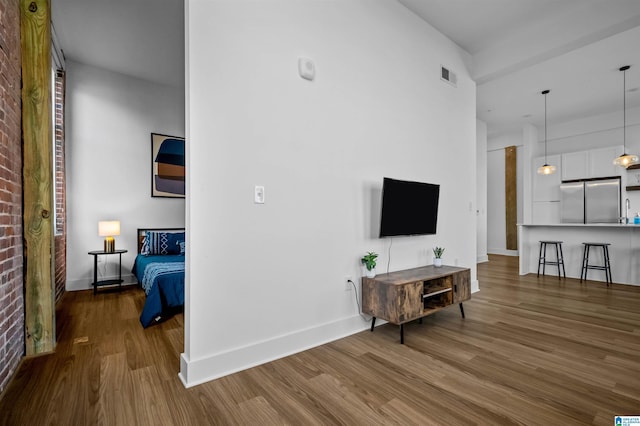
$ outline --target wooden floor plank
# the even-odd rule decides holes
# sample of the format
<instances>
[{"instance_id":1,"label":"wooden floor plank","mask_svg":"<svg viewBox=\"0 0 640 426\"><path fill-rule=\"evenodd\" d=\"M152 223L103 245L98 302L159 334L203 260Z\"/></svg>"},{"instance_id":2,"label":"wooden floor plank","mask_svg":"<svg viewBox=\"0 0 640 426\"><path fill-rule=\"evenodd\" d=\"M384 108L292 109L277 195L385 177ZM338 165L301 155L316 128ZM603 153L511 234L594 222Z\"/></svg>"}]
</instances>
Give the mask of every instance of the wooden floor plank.
<instances>
[{"instance_id":1,"label":"wooden floor plank","mask_svg":"<svg viewBox=\"0 0 640 426\"><path fill-rule=\"evenodd\" d=\"M417 426L442 425L444 419L431 409L421 409L419 410L399 399L393 399L381 407L379 411L386 419L385 423L396 425L404 425L409 426L413 425ZM503 425L507 425L510 423L503 423ZM466 423L471 425L472 422Z\"/></svg>"},{"instance_id":2,"label":"wooden floor plank","mask_svg":"<svg viewBox=\"0 0 640 426\"><path fill-rule=\"evenodd\" d=\"M491 255L489 262L478 265L479 291L465 305L466 320L455 306L405 326L405 345L399 345L399 327L387 324L285 358L185 390L178 377L179 355L183 346L184 315L180 314L148 329L141 328L138 317L144 303L144 292L130 287L119 293L68 292L57 310L57 353L25 360L0 399L0 425L139 424L221 425L272 424L313 425L344 424L355 425L528 424L535 425L578 424L611 425L615 415L640 415L640 287L565 279L550 276L518 275L518 258Z\"/></svg>"},{"instance_id":3,"label":"wooden floor plank","mask_svg":"<svg viewBox=\"0 0 640 426\"><path fill-rule=\"evenodd\" d=\"M133 383L132 376L129 371L125 352L105 355L101 360L100 377L99 399L97 403L97 422L105 424L124 424L135 422L136 416L135 404L142 398L147 397L135 393Z\"/></svg>"},{"instance_id":4,"label":"wooden floor plank","mask_svg":"<svg viewBox=\"0 0 640 426\"><path fill-rule=\"evenodd\" d=\"M239 410L240 418L238 419L239 423L249 425L285 425L290 424L283 419L280 415L269 403L264 397L260 396L244 402L240 404Z\"/></svg>"},{"instance_id":5,"label":"wooden floor plank","mask_svg":"<svg viewBox=\"0 0 640 426\"><path fill-rule=\"evenodd\" d=\"M309 379L298 372L298 369L291 367L301 363L288 358L285 362L273 362L262 368L252 368L247 373L253 380L253 386L257 386L273 408L286 415L283 420L290 424L299 425L321 425L334 423L335 419L330 410L320 405L306 389ZM310 377L317 377L316 375Z\"/></svg>"},{"instance_id":6,"label":"wooden floor plank","mask_svg":"<svg viewBox=\"0 0 640 426\"><path fill-rule=\"evenodd\" d=\"M162 388L165 383L161 380L155 366L151 366L137 369L131 372L131 379L133 395L138 395L134 402L134 410L136 418L136 424L143 424L147 423L155 425L163 425L172 426L173 420L169 408L163 399L165 395Z\"/></svg>"}]
</instances>

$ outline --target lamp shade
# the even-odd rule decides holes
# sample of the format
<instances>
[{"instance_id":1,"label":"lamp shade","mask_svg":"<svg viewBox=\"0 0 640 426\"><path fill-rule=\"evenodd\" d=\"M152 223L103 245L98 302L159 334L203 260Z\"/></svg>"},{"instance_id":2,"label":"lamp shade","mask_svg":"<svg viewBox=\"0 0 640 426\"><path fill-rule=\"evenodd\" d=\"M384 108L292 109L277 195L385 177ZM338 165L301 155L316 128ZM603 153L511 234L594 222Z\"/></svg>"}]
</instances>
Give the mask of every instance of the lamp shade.
<instances>
[{"instance_id":1,"label":"lamp shade","mask_svg":"<svg viewBox=\"0 0 640 426\"><path fill-rule=\"evenodd\" d=\"M640 158L636 155L625 153L618 157L617 157L613 160L613 164L617 166L620 166L626 168L633 164L638 163L639 159Z\"/></svg>"},{"instance_id":2,"label":"lamp shade","mask_svg":"<svg viewBox=\"0 0 640 426\"><path fill-rule=\"evenodd\" d=\"M556 169L556 167L545 163L545 164L537 169L537 173L543 175L549 175L554 173Z\"/></svg>"},{"instance_id":3,"label":"lamp shade","mask_svg":"<svg viewBox=\"0 0 640 426\"><path fill-rule=\"evenodd\" d=\"M120 221L99 221L99 236L116 236L120 235Z\"/></svg>"}]
</instances>

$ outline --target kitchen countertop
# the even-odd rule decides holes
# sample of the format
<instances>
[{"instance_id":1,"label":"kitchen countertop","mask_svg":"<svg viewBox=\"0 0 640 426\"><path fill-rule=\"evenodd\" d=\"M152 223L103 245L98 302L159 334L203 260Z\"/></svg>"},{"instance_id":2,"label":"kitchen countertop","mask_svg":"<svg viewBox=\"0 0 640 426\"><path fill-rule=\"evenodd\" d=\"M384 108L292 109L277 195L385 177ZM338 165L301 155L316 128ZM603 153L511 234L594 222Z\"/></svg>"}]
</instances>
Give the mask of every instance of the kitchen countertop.
<instances>
[{"instance_id":1,"label":"kitchen countertop","mask_svg":"<svg viewBox=\"0 0 640 426\"><path fill-rule=\"evenodd\" d=\"M578 223L561 223L557 224L517 224L517 226L530 227L593 227L600 228L604 227L613 228L636 228L640 229L640 224L631 224L609 223L590 223L586 224Z\"/></svg>"},{"instance_id":2,"label":"kitchen countertop","mask_svg":"<svg viewBox=\"0 0 640 426\"><path fill-rule=\"evenodd\" d=\"M539 264L540 240L555 240L563 242L562 246L567 277L577 279L581 276L584 252L584 242L589 241L609 243L608 249L611 261L612 278L614 283L621 284L640 285L640 224L598 223L589 224L573 223L560 223L556 224L518 224L518 250L520 266L520 274L537 274ZM589 270L588 277L590 281L605 281L605 272L598 270ZM592 264L602 264L602 251L594 250L590 256ZM557 268L547 266L546 274L552 276L557 273ZM551 258L555 259L555 253L550 253Z\"/></svg>"}]
</instances>

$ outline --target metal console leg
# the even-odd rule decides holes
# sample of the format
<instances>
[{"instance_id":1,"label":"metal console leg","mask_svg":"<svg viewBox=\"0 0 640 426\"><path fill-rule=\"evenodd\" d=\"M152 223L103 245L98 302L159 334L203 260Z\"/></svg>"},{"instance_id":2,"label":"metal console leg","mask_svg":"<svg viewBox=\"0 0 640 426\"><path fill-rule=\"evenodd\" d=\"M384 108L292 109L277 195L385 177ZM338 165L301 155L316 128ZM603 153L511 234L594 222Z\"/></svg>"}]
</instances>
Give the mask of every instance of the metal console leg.
<instances>
[{"instance_id":1,"label":"metal console leg","mask_svg":"<svg viewBox=\"0 0 640 426\"><path fill-rule=\"evenodd\" d=\"M371 328L371 332L375 331L374 330L375 325L376 317L373 317L372 319Z\"/></svg>"}]
</instances>

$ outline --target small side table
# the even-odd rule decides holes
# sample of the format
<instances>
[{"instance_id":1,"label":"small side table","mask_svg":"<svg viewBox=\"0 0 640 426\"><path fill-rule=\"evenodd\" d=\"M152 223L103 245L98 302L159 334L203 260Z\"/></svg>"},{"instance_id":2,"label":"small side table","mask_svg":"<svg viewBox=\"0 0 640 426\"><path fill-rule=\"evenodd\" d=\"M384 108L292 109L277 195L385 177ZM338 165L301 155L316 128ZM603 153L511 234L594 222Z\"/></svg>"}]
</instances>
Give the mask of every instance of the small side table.
<instances>
[{"instance_id":1,"label":"small side table","mask_svg":"<svg viewBox=\"0 0 640 426\"><path fill-rule=\"evenodd\" d=\"M97 292L97 288L100 286L113 285L118 285L121 290L123 280L122 279L121 270L122 254L128 252L128 250L116 250L112 252L105 252L103 249L98 251L91 251L87 253L95 258L94 259L93 282L92 284L94 288L94 296ZM119 257L119 272L118 279L104 280L98 281L97 277L98 263L98 256L105 255L113 255L118 253Z\"/></svg>"}]
</instances>

